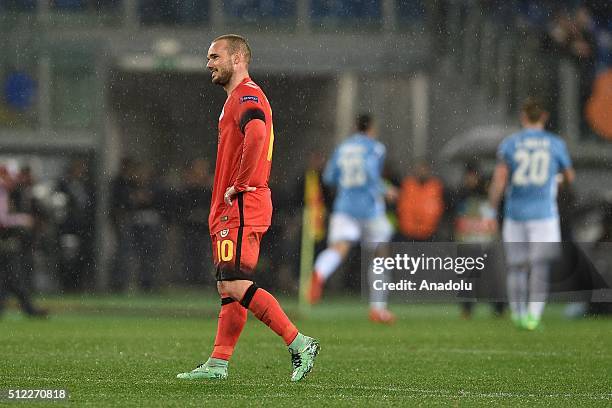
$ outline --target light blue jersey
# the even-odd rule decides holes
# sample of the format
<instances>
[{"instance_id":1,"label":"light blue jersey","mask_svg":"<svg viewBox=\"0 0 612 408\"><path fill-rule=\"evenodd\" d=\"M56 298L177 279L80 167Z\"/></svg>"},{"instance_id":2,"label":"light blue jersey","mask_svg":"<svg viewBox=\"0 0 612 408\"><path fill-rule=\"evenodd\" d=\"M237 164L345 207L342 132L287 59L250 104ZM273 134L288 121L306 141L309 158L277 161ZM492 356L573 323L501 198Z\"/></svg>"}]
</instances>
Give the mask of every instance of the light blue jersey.
<instances>
[{"instance_id":1,"label":"light blue jersey","mask_svg":"<svg viewBox=\"0 0 612 408\"><path fill-rule=\"evenodd\" d=\"M523 221L553 218L558 216L557 201L557 174L572 166L565 142L555 135L546 131L534 129L527 129L507 137L498 148L498 159L506 164L509 169L509 182L506 190L504 216L517 221Z\"/></svg>"},{"instance_id":2,"label":"light blue jersey","mask_svg":"<svg viewBox=\"0 0 612 408\"><path fill-rule=\"evenodd\" d=\"M385 212L385 206L383 196L385 189L381 176L386 152L384 145L360 132L351 136L338 146L327 165L323 175L324 183L337 187L337 193L333 208L334 212L343 213L359 219L366 219L379 216Z\"/></svg>"}]
</instances>

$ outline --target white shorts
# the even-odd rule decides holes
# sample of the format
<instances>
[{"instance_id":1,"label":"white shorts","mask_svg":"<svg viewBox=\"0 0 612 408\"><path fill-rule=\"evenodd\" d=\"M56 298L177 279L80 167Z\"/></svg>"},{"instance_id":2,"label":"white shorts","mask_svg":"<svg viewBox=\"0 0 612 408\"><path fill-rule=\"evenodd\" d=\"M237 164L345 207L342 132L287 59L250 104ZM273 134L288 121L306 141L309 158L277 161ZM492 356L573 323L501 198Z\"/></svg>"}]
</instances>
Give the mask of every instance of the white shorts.
<instances>
[{"instance_id":1,"label":"white shorts","mask_svg":"<svg viewBox=\"0 0 612 408\"><path fill-rule=\"evenodd\" d=\"M558 256L561 246L553 244L561 242L560 222L558 217L547 219L523 221L517 221L506 218L503 224L503 228L502 232L507 263L511 265L522 265L536 261L548 261L554 259Z\"/></svg>"},{"instance_id":2,"label":"white shorts","mask_svg":"<svg viewBox=\"0 0 612 408\"><path fill-rule=\"evenodd\" d=\"M389 242L392 235L392 229L391 225L384 214L374 218L368 219L357 219L346 214L342 213L332 213L330 218L328 240L329 245L342 241L356 242L360 241L368 243Z\"/></svg>"}]
</instances>

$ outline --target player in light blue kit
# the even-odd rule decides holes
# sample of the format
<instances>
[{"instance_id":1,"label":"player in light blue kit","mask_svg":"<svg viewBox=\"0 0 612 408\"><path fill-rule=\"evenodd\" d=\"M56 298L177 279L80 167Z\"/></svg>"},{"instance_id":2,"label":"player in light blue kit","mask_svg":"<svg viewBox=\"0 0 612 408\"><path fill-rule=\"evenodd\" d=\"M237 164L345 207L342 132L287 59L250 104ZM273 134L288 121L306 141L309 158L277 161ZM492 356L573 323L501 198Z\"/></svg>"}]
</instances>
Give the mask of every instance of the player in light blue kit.
<instances>
[{"instance_id":1,"label":"player in light blue kit","mask_svg":"<svg viewBox=\"0 0 612 408\"><path fill-rule=\"evenodd\" d=\"M519 327L534 330L539 324L544 309L548 286L550 263L558 255L558 243L561 239L559 218L556 199L558 182L572 183L575 176L565 142L556 135L543 130L549 115L536 98L527 98L522 107L520 117L523 130L504 139L498 150L498 161L489 193L489 203L493 209L497 208L505 191L503 234L508 268L507 281L507 288L512 319Z\"/></svg>"},{"instance_id":2,"label":"player in light blue kit","mask_svg":"<svg viewBox=\"0 0 612 408\"><path fill-rule=\"evenodd\" d=\"M396 188L385 185L382 179L382 173L386 152L385 146L376 140L376 128L370 115L363 114L358 116L356 121L357 133L348 138L338 146L327 165L323 175L324 182L337 188L336 197L329 223L328 248L321 252L316 259L309 292L309 301L314 304L320 300L324 283L336 270L347 255L352 245L358 242L369 245L389 242L392 235L392 228L385 215L385 198L392 200L397 196ZM370 298L370 319L376 322L389 323L394 322L394 315L387 310L386 294L372 292Z\"/></svg>"}]
</instances>

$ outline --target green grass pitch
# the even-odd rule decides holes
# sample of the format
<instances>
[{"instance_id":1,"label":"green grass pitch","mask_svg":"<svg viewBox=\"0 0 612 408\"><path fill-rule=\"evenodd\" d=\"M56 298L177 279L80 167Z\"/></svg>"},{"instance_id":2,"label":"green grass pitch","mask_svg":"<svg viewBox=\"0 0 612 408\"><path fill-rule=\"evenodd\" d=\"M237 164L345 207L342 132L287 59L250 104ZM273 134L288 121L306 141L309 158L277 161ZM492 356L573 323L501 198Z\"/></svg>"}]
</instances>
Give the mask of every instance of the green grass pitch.
<instances>
[{"instance_id":1,"label":"green grass pitch","mask_svg":"<svg viewBox=\"0 0 612 408\"><path fill-rule=\"evenodd\" d=\"M302 332L320 339L322 349L313 372L302 383L290 383L290 358L283 341L251 315L232 359L228 380L219 382L188 382L175 379L176 373L191 369L206 359L211 349L216 327L217 302L212 294L199 295L191 294L147 297L59 298L43 301L56 312L47 320L29 320L10 310L0 321L0 389L69 389L69 402L37 402L34 406L188 407L245 406L542 406L612 406L612 319L564 320L559 306L548 307L542 330L534 332L516 331L508 320L491 317L485 305L481 306L471 321L461 321L455 305L395 305L399 320L393 327L374 325L366 320L367 307L358 300L331 300L312 310L308 318L297 316L295 302L290 298L280 299Z\"/></svg>"}]
</instances>

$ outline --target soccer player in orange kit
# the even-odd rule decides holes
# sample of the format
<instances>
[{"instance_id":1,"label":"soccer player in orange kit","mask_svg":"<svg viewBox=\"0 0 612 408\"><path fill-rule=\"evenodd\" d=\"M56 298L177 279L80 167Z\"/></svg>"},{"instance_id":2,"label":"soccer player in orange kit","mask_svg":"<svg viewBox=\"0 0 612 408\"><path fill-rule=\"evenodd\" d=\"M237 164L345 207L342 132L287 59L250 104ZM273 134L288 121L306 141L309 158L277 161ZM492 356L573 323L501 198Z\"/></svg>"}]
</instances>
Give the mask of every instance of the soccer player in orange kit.
<instances>
[{"instance_id":1,"label":"soccer player in orange kit","mask_svg":"<svg viewBox=\"0 0 612 408\"><path fill-rule=\"evenodd\" d=\"M255 267L257 263L261 238L270 225L272 212L271 194L268 184L272 158L274 137L271 108L265 94L249 77L248 69L251 57L251 50L246 40L241 36L231 34L218 37L211 43L207 57L207 68L211 71L212 83L223 86L228 96L219 118L218 148L209 224L212 240L218 292L221 298L221 308L213 351L207 362L200 365L190 372L178 374L177 379L223 379L227 377L228 362L245 324L248 310L277 334L283 338L291 354L293 369L291 381L299 381L311 371L320 347L318 341L299 332L273 296L253 282Z\"/></svg>"}]
</instances>

